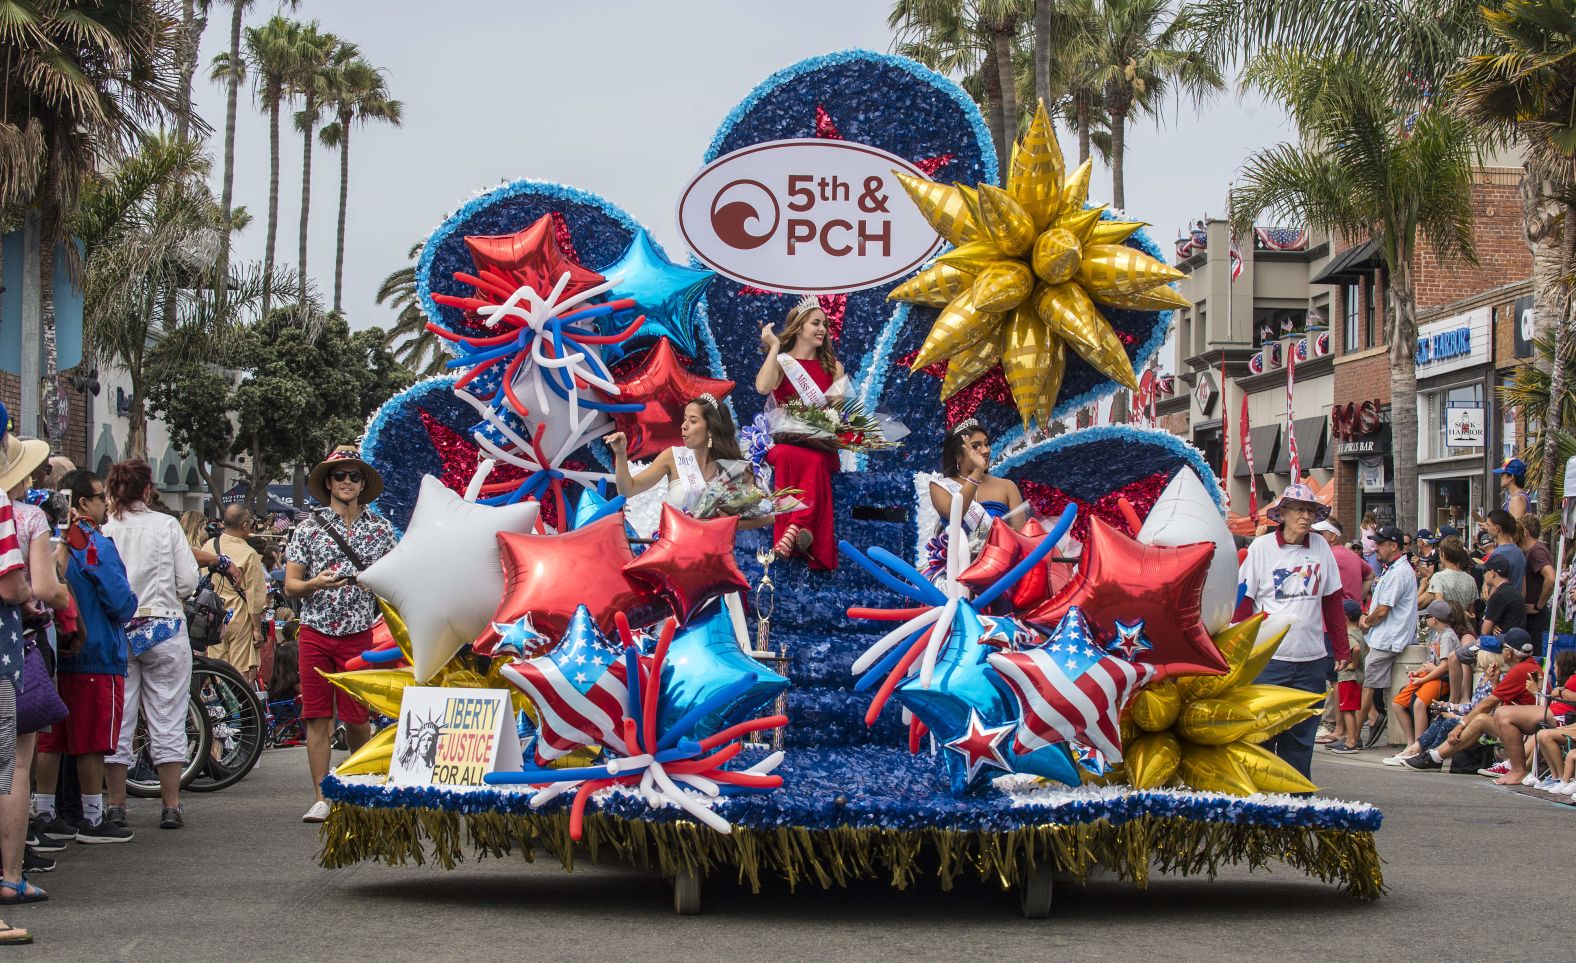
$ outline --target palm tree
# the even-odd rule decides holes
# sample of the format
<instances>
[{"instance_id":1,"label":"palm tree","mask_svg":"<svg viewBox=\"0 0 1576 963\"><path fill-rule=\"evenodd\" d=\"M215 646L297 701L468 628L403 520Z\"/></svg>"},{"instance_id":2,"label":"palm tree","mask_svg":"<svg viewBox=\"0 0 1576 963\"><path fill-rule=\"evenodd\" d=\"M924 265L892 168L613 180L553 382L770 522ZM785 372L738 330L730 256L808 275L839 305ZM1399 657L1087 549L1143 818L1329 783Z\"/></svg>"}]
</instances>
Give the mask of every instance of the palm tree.
<instances>
[{"instance_id":1,"label":"palm tree","mask_svg":"<svg viewBox=\"0 0 1576 963\"><path fill-rule=\"evenodd\" d=\"M276 15L261 26L245 29L246 68L252 73L261 105L268 113L270 134L270 182L263 270L262 313L266 316L271 305L278 220L280 151L279 118L288 85L310 53L303 41L304 26L296 22ZM231 60L230 75L240 69L238 62Z\"/></svg>"},{"instance_id":2,"label":"palm tree","mask_svg":"<svg viewBox=\"0 0 1576 963\"><path fill-rule=\"evenodd\" d=\"M1087 61L1091 69L1090 81L1101 88L1110 122L1111 141L1112 199L1115 208L1125 209L1125 138L1128 119L1134 115L1157 115L1165 98L1172 89L1191 98L1196 106L1225 86L1219 63L1196 43L1191 32L1188 7L1173 15L1170 0L1097 0L1093 13L1091 47Z\"/></svg>"},{"instance_id":3,"label":"palm tree","mask_svg":"<svg viewBox=\"0 0 1576 963\"><path fill-rule=\"evenodd\" d=\"M0 191L13 207L25 203L37 210L40 238L39 276L42 355L41 385L22 385L25 398L40 389L44 428L51 438L59 439L65 418L59 402L58 362L53 295L55 246L67 233L67 222L85 178L134 139L143 127L175 118L179 110L179 71L172 55L178 27L160 0L7 0L0 18L0 70L0 147L6 155ZM81 269L74 244L64 249L74 271Z\"/></svg>"},{"instance_id":4,"label":"palm tree","mask_svg":"<svg viewBox=\"0 0 1576 963\"><path fill-rule=\"evenodd\" d=\"M1548 359L1567 359L1572 351L1576 274L1576 134L1576 12L1576 5L1510 0L1497 9L1485 7L1481 13L1490 35L1487 51L1471 57L1448 79L1453 108L1473 123L1528 147L1526 188L1530 202L1552 208L1546 216L1525 219L1533 254L1535 317L1555 333ZM1542 435L1536 458L1529 450L1529 465L1554 466L1557 441L1567 423L1567 408L1560 404L1538 420ZM1560 398L1566 394L1567 365L1553 362L1548 367L1549 395ZM1554 506L1557 470L1538 473L1545 507Z\"/></svg>"},{"instance_id":5,"label":"palm tree","mask_svg":"<svg viewBox=\"0 0 1576 963\"><path fill-rule=\"evenodd\" d=\"M179 98L175 120L177 135L183 138L189 136L192 116L192 85L196 70L201 38L207 23L206 14L211 0L182 0L180 27L178 32L179 44L177 51L179 78Z\"/></svg>"},{"instance_id":6,"label":"palm tree","mask_svg":"<svg viewBox=\"0 0 1576 963\"><path fill-rule=\"evenodd\" d=\"M1576 366L1576 339L1563 336L1557 330L1539 335L1533 342L1534 355L1539 363L1516 367L1497 391L1502 403L1521 412L1532 429L1532 443L1527 447L1525 459L1529 476L1552 480L1554 494L1539 502L1547 514L1558 508L1563 486L1563 471L1543 472L1544 465L1561 465L1576 452L1562 450L1571 436L1562 426L1576 425L1576 380L1570 376ZM1554 456L1548 452L1552 435Z\"/></svg>"},{"instance_id":7,"label":"palm tree","mask_svg":"<svg viewBox=\"0 0 1576 963\"><path fill-rule=\"evenodd\" d=\"M74 235L83 241L87 266L84 288L84 317L88 329L86 341L101 360L124 368L132 385L126 451L129 457L146 457L146 402L148 387L184 365L212 360L260 292L260 285L241 280L221 302L212 281L219 250L219 210L206 184L209 165L196 142L173 135L148 135L139 150L106 173L92 177L84 187L70 224Z\"/></svg>"},{"instance_id":8,"label":"palm tree","mask_svg":"<svg viewBox=\"0 0 1576 963\"><path fill-rule=\"evenodd\" d=\"M1440 109L1418 113L1409 130L1390 97L1382 63L1311 55L1288 48L1263 54L1248 67L1247 81L1286 105L1301 134L1301 144L1283 144L1251 156L1231 197L1233 229L1245 234L1261 211L1269 211L1349 239L1366 239L1375 242L1389 276L1388 342L1391 365L1391 406L1396 413L1416 411L1416 292L1414 272L1421 242L1426 242L1438 258L1474 259L1471 184L1476 149L1470 128L1461 118ZM1416 518L1417 418L1398 417L1392 422L1397 519Z\"/></svg>"},{"instance_id":9,"label":"palm tree","mask_svg":"<svg viewBox=\"0 0 1576 963\"><path fill-rule=\"evenodd\" d=\"M333 311L342 311L343 272L348 194L350 131L355 123L378 120L398 126L402 121L402 103L390 98L382 73L361 57L353 55L354 47L342 44L333 57L329 82L328 107L336 118L320 130L319 139L324 146L340 151L340 180L333 297Z\"/></svg>"},{"instance_id":10,"label":"palm tree","mask_svg":"<svg viewBox=\"0 0 1576 963\"><path fill-rule=\"evenodd\" d=\"M387 276L377 291L376 303L381 305L387 302L398 311L394 324L388 330L383 343L392 350L397 361L423 377L442 373L447 357L437 336L426 328L427 319L421 308L417 292L416 262L423 245L418 243L412 246L408 255L410 263Z\"/></svg>"},{"instance_id":11,"label":"palm tree","mask_svg":"<svg viewBox=\"0 0 1576 963\"><path fill-rule=\"evenodd\" d=\"M299 230L298 267L303 283L298 293L298 302L304 306L307 296L305 281L309 274L307 260L313 138L330 90L331 76L329 65L337 50L343 49L346 60L360 56L358 49L331 34L319 32L317 22L313 21L305 26L302 33L302 55L289 82L290 93L301 98L303 108L295 113L294 124L303 137L302 190Z\"/></svg>"}]
</instances>

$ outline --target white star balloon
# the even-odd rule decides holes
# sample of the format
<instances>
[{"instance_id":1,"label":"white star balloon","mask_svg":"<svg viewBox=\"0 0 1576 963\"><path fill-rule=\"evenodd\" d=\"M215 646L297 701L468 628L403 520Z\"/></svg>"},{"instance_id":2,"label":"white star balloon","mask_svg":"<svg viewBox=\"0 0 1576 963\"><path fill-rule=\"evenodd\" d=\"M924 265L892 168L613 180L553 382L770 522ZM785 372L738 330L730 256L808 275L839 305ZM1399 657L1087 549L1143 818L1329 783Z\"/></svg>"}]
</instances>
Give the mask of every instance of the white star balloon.
<instances>
[{"instance_id":1,"label":"white star balloon","mask_svg":"<svg viewBox=\"0 0 1576 963\"><path fill-rule=\"evenodd\" d=\"M1212 541L1216 547L1205 582L1201 607L1203 624L1212 635L1229 626L1236 601L1238 582L1238 566L1235 542L1222 514L1201 480L1190 468L1183 467L1160 494L1137 535L1137 540L1143 544L1173 547Z\"/></svg>"},{"instance_id":2,"label":"white star balloon","mask_svg":"<svg viewBox=\"0 0 1576 963\"><path fill-rule=\"evenodd\" d=\"M414 510L403 538L391 552L362 572L357 581L377 594L399 611L409 630L416 683L425 683L462 648L486 629L503 593L503 578L496 535L501 532L530 532L535 524L539 505L534 502L494 507L468 502L428 474L422 480Z\"/></svg>"}]
</instances>

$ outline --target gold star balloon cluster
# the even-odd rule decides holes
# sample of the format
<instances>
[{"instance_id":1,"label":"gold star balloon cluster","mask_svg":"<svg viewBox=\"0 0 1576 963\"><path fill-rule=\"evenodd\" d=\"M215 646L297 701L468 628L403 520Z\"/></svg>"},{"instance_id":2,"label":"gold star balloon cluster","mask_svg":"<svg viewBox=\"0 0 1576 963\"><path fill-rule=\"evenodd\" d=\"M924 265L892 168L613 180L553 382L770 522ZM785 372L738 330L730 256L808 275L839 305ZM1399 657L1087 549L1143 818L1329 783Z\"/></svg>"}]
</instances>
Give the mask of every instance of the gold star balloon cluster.
<instances>
[{"instance_id":1,"label":"gold star balloon cluster","mask_svg":"<svg viewBox=\"0 0 1576 963\"><path fill-rule=\"evenodd\" d=\"M943 400L1001 364L1022 422L1048 424L1063 380L1069 348L1100 373L1132 391L1139 387L1132 363L1102 308L1155 311L1189 305L1169 284L1182 273L1123 243L1144 223L1106 218L1107 206L1086 206L1092 166L1088 160L1069 175L1043 102L1012 155L1005 189L990 185L945 185L894 171L926 220L955 247L889 295L890 299L941 308L910 368L916 370L947 360L941 395Z\"/></svg>"},{"instance_id":2,"label":"gold star balloon cluster","mask_svg":"<svg viewBox=\"0 0 1576 963\"><path fill-rule=\"evenodd\" d=\"M1253 684L1285 636L1285 627L1259 639L1265 616L1258 614L1223 630L1213 639L1230 667L1225 675L1175 677L1145 688L1130 703L1122 722L1126 778L1137 789L1150 789L1178 783L1194 789L1242 796L1262 792L1309 793L1318 788L1288 764L1259 744L1318 713L1313 707L1324 696L1282 686Z\"/></svg>"}]
</instances>

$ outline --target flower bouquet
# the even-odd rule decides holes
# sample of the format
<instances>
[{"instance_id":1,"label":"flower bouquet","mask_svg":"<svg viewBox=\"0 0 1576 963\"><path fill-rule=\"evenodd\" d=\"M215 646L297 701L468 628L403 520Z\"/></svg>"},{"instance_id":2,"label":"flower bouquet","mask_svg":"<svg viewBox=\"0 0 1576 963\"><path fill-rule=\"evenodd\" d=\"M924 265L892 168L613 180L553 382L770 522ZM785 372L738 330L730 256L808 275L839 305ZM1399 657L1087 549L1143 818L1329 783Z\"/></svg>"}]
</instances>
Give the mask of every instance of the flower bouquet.
<instances>
[{"instance_id":1,"label":"flower bouquet","mask_svg":"<svg viewBox=\"0 0 1576 963\"><path fill-rule=\"evenodd\" d=\"M829 451L844 450L858 452L885 450L898 447L900 443L897 439L908 432L899 423L878 414L868 414L856 399L846 399L821 406L812 406L799 399L793 399L769 410L767 416L773 438L779 441Z\"/></svg>"},{"instance_id":2,"label":"flower bouquet","mask_svg":"<svg viewBox=\"0 0 1576 963\"><path fill-rule=\"evenodd\" d=\"M799 497L803 491L793 488L786 488L771 490L758 486L748 472L741 475L725 475L709 482L697 501L694 511L695 517L705 519L730 515L745 519L788 513L802 509L804 505Z\"/></svg>"}]
</instances>

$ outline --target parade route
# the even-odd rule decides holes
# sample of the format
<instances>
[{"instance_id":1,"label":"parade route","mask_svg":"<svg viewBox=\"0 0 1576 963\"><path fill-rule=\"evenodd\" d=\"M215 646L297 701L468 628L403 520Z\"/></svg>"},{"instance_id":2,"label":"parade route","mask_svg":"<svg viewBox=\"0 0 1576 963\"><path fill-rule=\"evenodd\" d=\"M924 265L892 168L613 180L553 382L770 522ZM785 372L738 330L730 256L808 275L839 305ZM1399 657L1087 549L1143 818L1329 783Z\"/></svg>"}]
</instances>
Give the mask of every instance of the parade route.
<instances>
[{"instance_id":1,"label":"parade route","mask_svg":"<svg viewBox=\"0 0 1576 963\"><path fill-rule=\"evenodd\" d=\"M481 954L527 960L859 959L954 959L986 944L995 960L1149 958L1288 961L1362 957L1425 944L1433 960L1546 959L1550 950L1525 929L1501 925L1549 896L1546 882L1564 870L1560 847L1541 843L1566 835L1576 810L1541 799L1493 788L1486 778L1384 770L1375 751L1356 759L1317 759L1315 776L1331 795L1377 803L1387 814L1378 838L1390 894L1371 904L1349 900L1333 888L1284 870L1269 876L1230 869L1218 880L1160 878L1146 892L1108 878L1058 891L1051 920L1023 921L1013 896L972 882L945 894L929 880L904 893L871 883L848 891L774 886L757 895L720 881L708 885L701 917L675 917L669 888L652 874L587 864L566 875L555 862L491 861L454 870L373 865L328 872L315 865L316 831L300 823L306 767L303 749L268 751L255 773L225 793L187 796L188 829L169 833L156 829L157 807L147 800L130 812L136 840L120 846L72 846L60 855L58 871L36 877L55 895L48 904L13 909L5 918L32 928L40 940L21 954L35 960L429 960Z\"/></svg>"}]
</instances>

